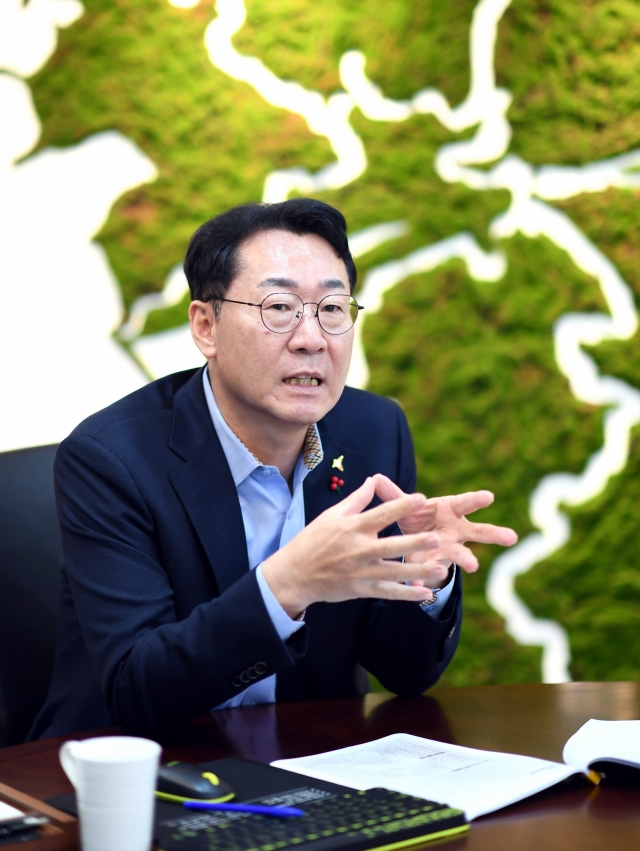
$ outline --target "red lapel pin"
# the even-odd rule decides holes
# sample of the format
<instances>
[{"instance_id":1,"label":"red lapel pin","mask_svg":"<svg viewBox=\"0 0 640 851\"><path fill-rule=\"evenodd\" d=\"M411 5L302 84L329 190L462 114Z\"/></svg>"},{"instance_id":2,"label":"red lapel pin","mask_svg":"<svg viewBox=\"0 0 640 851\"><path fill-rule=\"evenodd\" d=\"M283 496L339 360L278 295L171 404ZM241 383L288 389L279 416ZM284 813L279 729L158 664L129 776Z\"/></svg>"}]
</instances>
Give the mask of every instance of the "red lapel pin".
<instances>
[{"instance_id":1,"label":"red lapel pin","mask_svg":"<svg viewBox=\"0 0 640 851\"><path fill-rule=\"evenodd\" d=\"M344 485L344 480L341 479L334 475L331 478L329 486L332 491L336 491L341 494L341 489Z\"/></svg>"}]
</instances>

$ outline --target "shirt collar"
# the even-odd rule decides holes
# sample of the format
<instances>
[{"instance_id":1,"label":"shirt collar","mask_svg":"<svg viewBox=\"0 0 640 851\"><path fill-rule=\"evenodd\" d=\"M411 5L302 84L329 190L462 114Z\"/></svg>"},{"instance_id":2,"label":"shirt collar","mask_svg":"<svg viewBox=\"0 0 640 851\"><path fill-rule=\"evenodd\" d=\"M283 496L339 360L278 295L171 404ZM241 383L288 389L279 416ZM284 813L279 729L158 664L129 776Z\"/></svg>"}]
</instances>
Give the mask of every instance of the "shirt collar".
<instances>
[{"instance_id":1,"label":"shirt collar","mask_svg":"<svg viewBox=\"0 0 640 851\"><path fill-rule=\"evenodd\" d=\"M203 386L209 412L226 458L236 487L240 485L255 469L263 465L247 448L229 427L221 413L217 404L212 390L206 365L203 370ZM316 424L311 424L307 430L302 451L302 457L305 468L309 471L313 470L323 459L323 449L319 433Z\"/></svg>"}]
</instances>

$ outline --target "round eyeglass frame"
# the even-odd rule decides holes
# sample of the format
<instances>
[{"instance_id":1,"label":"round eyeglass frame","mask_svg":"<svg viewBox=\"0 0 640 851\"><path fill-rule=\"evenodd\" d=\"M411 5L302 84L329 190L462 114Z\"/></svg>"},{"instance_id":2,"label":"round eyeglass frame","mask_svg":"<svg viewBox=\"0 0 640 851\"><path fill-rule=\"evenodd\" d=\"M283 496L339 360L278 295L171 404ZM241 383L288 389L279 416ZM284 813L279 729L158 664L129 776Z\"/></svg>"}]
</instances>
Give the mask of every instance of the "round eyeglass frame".
<instances>
[{"instance_id":1,"label":"round eyeglass frame","mask_svg":"<svg viewBox=\"0 0 640 851\"><path fill-rule=\"evenodd\" d=\"M365 309L364 306L359 305L354 297L350 295L348 296L355 305L358 310L351 326L343 331L337 332L330 331L323 326L319 316L320 305L328 299L340 295L348 295L340 293L331 293L321 299L320 302L304 302L301 297L294 293L269 293L261 303L254 303L224 298L216 298L212 301L226 302L256 307L260 308L261 319L264 325L270 332L278 334L285 334L292 333L301 323L304 317L304 308L308 305L316 305L316 311L313 315L317 320L320 327L324 332L333 336L339 336L351 330L354 326L360 311ZM265 320L263 313L263 305L268 299L279 295L294 296L299 299L302 306L300 317L295 325L291 328L284 331L278 331L271 328Z\"/></svg>"}]
</instances>

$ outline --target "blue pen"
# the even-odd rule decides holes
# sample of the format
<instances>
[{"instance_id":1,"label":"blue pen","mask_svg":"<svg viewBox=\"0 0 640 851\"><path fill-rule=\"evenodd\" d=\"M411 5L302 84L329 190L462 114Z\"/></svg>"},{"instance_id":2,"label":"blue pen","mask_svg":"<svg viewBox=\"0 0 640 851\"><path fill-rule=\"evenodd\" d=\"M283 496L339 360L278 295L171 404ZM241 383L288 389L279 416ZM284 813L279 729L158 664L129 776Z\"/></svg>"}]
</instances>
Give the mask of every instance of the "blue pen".
<instances>
[{"instance_id":1,"label":"blue pen","mask_svg":"<svg viewBox=\"0 0 640 851\"><path fill-rule=\"evenodd\" d=\"M256 814L282 818L297 817L302 816L306 813L300 809L289 807L272 807L254 804L230 803L217 803L193 800L183 802L183 806L188 809L195 810L240 812Z\"/></svg>"}]
</instances>

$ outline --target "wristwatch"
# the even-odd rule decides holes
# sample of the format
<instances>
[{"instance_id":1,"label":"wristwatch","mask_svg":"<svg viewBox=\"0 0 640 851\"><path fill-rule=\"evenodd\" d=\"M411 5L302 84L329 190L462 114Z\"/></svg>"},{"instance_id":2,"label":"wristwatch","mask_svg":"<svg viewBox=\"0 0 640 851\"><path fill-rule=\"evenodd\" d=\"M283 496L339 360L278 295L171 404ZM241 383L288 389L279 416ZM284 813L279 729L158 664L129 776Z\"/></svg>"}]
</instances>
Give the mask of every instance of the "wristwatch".
<instances>
[{"instance_id":1,"label":"wristwatch","mask_svg":"<svg viewBox=\"0 0 640 851\"><path fill-rule=\"evenodd\" d=\"M436 589L430 589L433 596L431 600L426 600L419 604L420 608L426 609L438 602L438 595L442 588ZM447 586L451 581L455 568L455 563L452 563L449 568L447 578L443 588Z\"/></svg>"},{"instance_id":2,"label":"wristwatch","mask_svg":"<svg viewBox=\"0 0 640 851\"><path fill-rule=\"evenodd\" d=\"M438 602L438 593L440 589L430 589L432 594L432 599L423 601L424 602L419 603L420 608L426 609Z\"/></svg>"}]
</instances>

